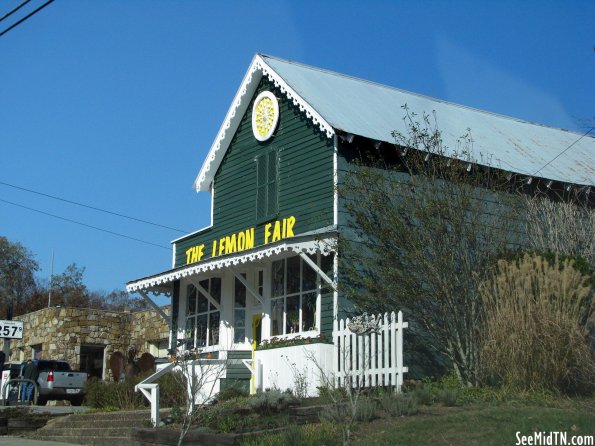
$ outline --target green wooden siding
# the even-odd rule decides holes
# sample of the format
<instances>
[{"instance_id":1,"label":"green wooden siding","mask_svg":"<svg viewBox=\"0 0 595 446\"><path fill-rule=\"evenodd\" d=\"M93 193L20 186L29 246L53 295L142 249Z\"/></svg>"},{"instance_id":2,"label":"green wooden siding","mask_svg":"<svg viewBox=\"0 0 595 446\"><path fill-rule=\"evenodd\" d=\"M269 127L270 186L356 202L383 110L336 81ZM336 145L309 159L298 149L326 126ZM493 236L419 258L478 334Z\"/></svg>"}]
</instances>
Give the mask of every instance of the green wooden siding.
<instances>
[{"instance_id":1,"label":"green wooden siding","mask_svg":"<svg viewBox=\"0 0 595 446\"><path fill-rule=\"evenodd\" d=\"M333 155L332 140L313 126L309 119L267 80L263 79L248 108L231 142L227 152L215 176L214 185L213 227L176 243L176 266L186 265L186 250L194 246L205 243L203 262L211 257L212 241L251 228L255 228L255 247L264 244L264 227L267 222L292 216L296 218L293 234L297 235L333 224ZM278 153L277 196L278 212L264 221L258 221L256 213L257 176L257 158L273 150ZM273 137L266 142L258 142L252 134L251 123L252 101L263 90L271 90L279 100L280 117L277 129Z\"/></svg>"},{"instance_id":2,"label":"green wooden siding","mask_svg":"<svg viewBox=\"0 0 595 446\"><path fill-rule=\"evenodd\" d=\"M328 340L332 340L333 322L334 318L333 311L333 293L321 294L321 324L320 331L321 335L325 336Z\"/></svg>"},{"instance_id":3,"label":"green wooden siding","mask_svg":"<svg viewBox=\"0 0 595 446\"><path fill-rule=\"evenodd\" d=\"M231 363L226 366L226 378L233 380L241 380L250 379L252 375L248 368L242 363ZM228 351L227 354L228 359L252 359L252 351Z\"/></svg>"}]
</instances>

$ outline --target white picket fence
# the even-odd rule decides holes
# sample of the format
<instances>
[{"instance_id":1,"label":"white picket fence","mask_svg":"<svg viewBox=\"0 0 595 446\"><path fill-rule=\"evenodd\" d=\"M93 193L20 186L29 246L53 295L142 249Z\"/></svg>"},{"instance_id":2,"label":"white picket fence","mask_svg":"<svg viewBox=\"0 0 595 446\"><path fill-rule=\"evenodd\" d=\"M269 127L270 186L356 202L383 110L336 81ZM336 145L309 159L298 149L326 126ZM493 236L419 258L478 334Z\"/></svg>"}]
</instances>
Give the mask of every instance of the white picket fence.
<instances>
[{"instance_id":1,"label":"white picket fence","mask_svg":"<svg viewBox=\"0 0 595 446\"><path fill-rule=\"evenodd\" d=\"M408 323L403 321L403 316L400 310L396 316L395 312L369 317L365 315L354 320L347 319L334 322L333 338L334 352L333 358L335 383L337 387L351 386L352 388L375 387L395 387L399 392L403 381L403 374L407 372L408 368L403 366L403 329L408 327ZM357 334L352 331L350 327L358 331L367 331L367 333Z\"/></svg>"}]
</instances>

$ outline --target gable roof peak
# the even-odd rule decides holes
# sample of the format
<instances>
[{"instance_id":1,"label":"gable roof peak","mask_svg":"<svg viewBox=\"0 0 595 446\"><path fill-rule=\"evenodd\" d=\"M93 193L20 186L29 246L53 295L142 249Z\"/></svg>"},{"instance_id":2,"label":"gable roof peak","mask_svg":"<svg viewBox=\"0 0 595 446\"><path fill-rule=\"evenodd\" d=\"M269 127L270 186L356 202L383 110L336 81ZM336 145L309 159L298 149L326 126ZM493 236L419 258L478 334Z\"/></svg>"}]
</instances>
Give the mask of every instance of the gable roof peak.
<instances>
[{"instance_id":1,"label":"gable roof peak","mask_svg":"<svg viewBox=\"0 0 595 446\"><path fill-rule=\"evenodd\" d=\"M575 132L542 125L433 98L297 62L256 53L194 184L196 190L209 190L219 165L261 79L264 75L317 126L330 138L338 131L354 134L372 140L394 144L393 132L407 134L408 128L402 117L403 105L420 117L425 113L436 113L447 156L456 157L460 137L471 129L473 140L471 157L479 164L523 175L584 186L595 186L595 138ZM571 146L572 150L564 150Z\"/></svg>"},{"instance_id":2,"label":"gable roof peak","mask_svg":"<svg viewBox=\"0 0 595 446\"><path fill-rule=\"evenodd\" d=\"M268 62L273 60L288 64L288 61L256 53L246 73L213 143L194 183L195 191L209 191L216 172L238 127L241 120L248 109L248 105L264 75L290 100L317 126L330 138L334 135L334 128L282 78Z\"/></svg>"}]
</instances>

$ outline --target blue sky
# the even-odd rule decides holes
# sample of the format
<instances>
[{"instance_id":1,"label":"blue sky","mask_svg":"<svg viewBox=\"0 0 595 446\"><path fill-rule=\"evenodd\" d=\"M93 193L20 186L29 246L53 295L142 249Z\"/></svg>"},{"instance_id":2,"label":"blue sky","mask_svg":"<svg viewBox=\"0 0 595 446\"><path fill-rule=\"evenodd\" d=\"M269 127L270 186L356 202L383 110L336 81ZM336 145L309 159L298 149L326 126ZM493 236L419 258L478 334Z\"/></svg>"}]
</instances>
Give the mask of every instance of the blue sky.
<instances>
[{"instance_id":1,"label":"blue sky","mask_svg":"<svg viewBox=\"0 0 595 446\"><path fill-rule=\"evenodd\" d=\"M191 232L210 224L210 196L192 189L193 182L254 53L259 52L333 70L461 104L583 133L594 124L595 80L595 2L591 1L279 1L275 2L160 0L58 0L0 39L0 181ZM53 250L55 254L54 272L61 273L72 261L86 268L85 281L92 290L124 289L125 282L169 269L172 260L170 251L66 222L0 201L0 234L23 244L34 253L42 268L38 276L49 278ZM0 184L0 199L168 247L182 233L157 228L63 203ZM0 16L22 1L1 0ZM32 0L25 14L46 0ZM12 17L0 23L0 32L13 22Z\"/></svg>"}]
</instances>

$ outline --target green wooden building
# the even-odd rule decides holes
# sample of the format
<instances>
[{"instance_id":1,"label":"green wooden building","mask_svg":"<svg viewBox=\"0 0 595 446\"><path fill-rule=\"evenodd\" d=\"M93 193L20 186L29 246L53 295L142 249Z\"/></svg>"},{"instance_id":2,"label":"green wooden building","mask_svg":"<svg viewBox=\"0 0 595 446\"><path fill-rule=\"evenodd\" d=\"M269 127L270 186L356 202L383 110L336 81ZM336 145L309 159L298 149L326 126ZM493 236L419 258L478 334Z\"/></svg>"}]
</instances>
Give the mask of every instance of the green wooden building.
<instances>
[{"instance_id":1,"label":"green wooden building","mask_svg":"<svg viewBox=\"0 0 595 446\"><path fill-rule=\"evenodd\" d=\"M442 134L446 144L456 148L456 139L468 128L472 128L476 153L492 155L476 157L484 164L561 187L586 188L593 186L595 139L573 133L484 112L308 66L263 55L255 55L193 185L196 190L211 193L211 225L173 241L173 264L170 270L127 283L127 290L145 295L164 293L171 297L174 312L170 321L173 347L211 352L221 358L258 359L260 366L253 387L288 387L288 363L302 363L306 347L328 370L332 372L332 326L343 304L335 286L339 273L334 244L345 223L345 210L341 206L337 186L355 148L393 146L392 131L403 131L402 105L420 113L435 111L440 118ZM236 362L221 379L221 386L241 379L247 386L253 372ZM296 340L310 339L298 349L287 345ZM574 143L574 148L562 157L554 158L565 148ZM276 344L278 348L259 349L266 344ZM312 393L318 383L312 378Z\"/></svg>"}]
</instances>

